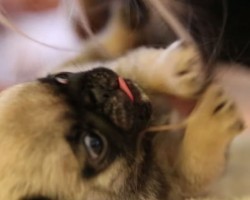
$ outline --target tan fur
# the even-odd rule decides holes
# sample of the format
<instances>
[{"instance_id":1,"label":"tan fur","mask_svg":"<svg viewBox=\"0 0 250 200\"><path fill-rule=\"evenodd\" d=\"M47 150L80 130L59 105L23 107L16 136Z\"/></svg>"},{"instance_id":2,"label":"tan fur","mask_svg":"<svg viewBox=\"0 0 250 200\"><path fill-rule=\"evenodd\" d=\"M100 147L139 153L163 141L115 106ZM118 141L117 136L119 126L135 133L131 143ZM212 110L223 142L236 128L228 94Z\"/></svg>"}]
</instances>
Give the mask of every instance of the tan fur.
<instances>
[{"instance_id":1,"label":"tan fur","mask_svg":"<svg viewBox=\"0 0 250 200\"><path fill-rule=\"evenodd\" d=\"M38 194L61 199L109 199L110 194L115 195L117 187L119 190L126 174L126 168L123 163L122 159L112 164L111 167L95 179L90 181L82 181L80 173L81 164L77 161L64 137L68 130L72 122L64 115L70 111L59 97L52 93L50 89L38 83L27 83L10 89L2 93L0 99L0 111L1 115L0 120L0 147L1 153L0 168L1 172L0 187L0 199L17 200L25 196ZM113 182L114 178L117 181Z\"/></svg>"},{"instance_id":2,"label":"tan fur","mask_svg":"<svg viewBox=\"0 0 250 200\"><path fill-rule=\"evenodd\" d=\"M179 96L185 98L195 98L195 93L202 89L206 83L204 68L205 65L196 48L191 45L186 44L180 41L176 41L164 49L146 48L140 48L130 52L122 57L109 62L95 62L87 64L83 63L71 64L64 68L60 67L54 71L54 73L60 71L82 71L100 66L104 66L115 71L122 76L133 80L139 83L141 87L142 87L149 92L167 94L167 93Z\"/></svg>"},{"instance_id":3,"label":"tan fur","mask_svg":"<svg viewBox=\"0 0 250 200\"><path fill-rule=\"evenodd\" d=\"M193 112L189 119L187 128L179 153L180 155L177 159L176 167L182 175L184 175L187 182L183 185L191 190L198 191L200 187L207 183L211 183L223 173L226 162L226 157L227 149L230 143L243 127L242 121L238 117L238 112L233 102L225 95L220 87L214 85L211 86L203 97L201 102ZM216 107L223 102L225 105L221 110L215 113ZM196 184L196 188L192 186ZM181 185L183 183L177 183Z\"/></svg>"},{"instance_id":4,"label":"tan fur","mask_svg":"<svg viewBox=\"0 0 250 200\"><path fill-rule=\"evenodd\" d=\"M125 179L129 172L129 167L123 162L123 158L117 160L106 170L90 181L82 179L80 172L82 163L77 162L75 157L64 138L72 122L66 117L70 110L64 103L62 98L40 83L27 83L10 89L2 93L0 97L0 176L0 199L17 200L24 196L38 194L61 200L74 199L121 199L120 189L124 187ZM176 156L170 166L161 160L169 158L164 158L165 149L155 145L154 153L161 155L159 160L155 161L165 175L166 182L170 184L169 199L176 199L195 196L202 194L212 182L216 180L225 167L225 154L231 141L242 129L241 122L234 104L224 95L222 90L212 84L201 98L200 102L188 121L183 140L177 145L175 150ZM186 95L196 94L197 88L188 92L177 84L173 93ZM154 90L154 82L147 76L140 80L145 87ZM169 82L175 86L178 81L168 80L168 76L159 76L158 81ZM226 103L215 114L214 111L222 102ZM166 87L164 91L171 94L167 84L161 87ZM157 177L152 176L151 183L157 182ZM143 195L139 193L137 198L146 199ZM147 195L147 199L154 200L154 196ZM126 199L127 192L125 190L122 198ZM182 80L190 80L177 76ZM141 74L139 70L137 76Z\"/></svg>"},{"instance_id":5,"label":"tan fur","mask_svg":"<svg viewBox=\"0 0 250 200\"><path fill-rule=\"evenodd\" d=\"M129 50L135 47L140 36L139 36L137 31L134 31L124 24L121 14L122 6L120 2L116 2L112 7L112 16L104 30L99 32L96 36L86 41L85 47L83 52L75 58L65 63L64 66L66 67L69 65L75 65L89 62L99 60L107 60L121 56Z\"/></svg>"},{"instance_id":6,"label":"tan fur","mask_svg":"<svg viewBox=\"0 0 250 200\"><path fill-rule=\"evenodd\" d=\"M166 185L160 185L159 177L155 175L159 169L153 168L149 180L150 184L146 189L146 193L131 194L127 187L127 179L132 170L126 163L124 158L117 159L107 169L92 179L84 179L81 175L81 168L86 161L86 152L82 157L81 163L77 160L65 138L73 122L68 116L71 112L70 108L65 104L62 97L54 93L49 87L38 82L29 83L14 87L0 94L0 200L19 200L24 197L35 195L40 195L54 199L63 200L136 200L155 200L154 191L159 188L169 190L163 199L181 199L199 196L208 191L209 187L223 172L226 162L225 155L232 140L243 128L241 120L236 109L230 99L224 95L219 86L212 84L201 96L197 96L204 88L206 81L202 70L203 62L200 55L194 46L180 42L176 42L166 49L138 49L119 59L105 63L90 64L90 68L103 65L114 70L123 76L134 80L149 92L156 93L176 95L183 98L198 98L199 102L196 108L190 117L182 134L183 138L178 139L172 151L174 156L168 153L169 148L167 144L171 143L171 140L165 143L170 137L158 134L154 140L153 161L160 169ZM72 66L74 71L88 68L84 64L90 61L103 60L118 57L136 45L138 41L138 33L133 32L121 22L120 13L114 12L114 17L105 32L98 36L97 43L90 42L85 53L74 60L67 63L64 70L70 71ZM98 51L98 42L103 47L105 51Z\"/></svg>"}]
</instances>

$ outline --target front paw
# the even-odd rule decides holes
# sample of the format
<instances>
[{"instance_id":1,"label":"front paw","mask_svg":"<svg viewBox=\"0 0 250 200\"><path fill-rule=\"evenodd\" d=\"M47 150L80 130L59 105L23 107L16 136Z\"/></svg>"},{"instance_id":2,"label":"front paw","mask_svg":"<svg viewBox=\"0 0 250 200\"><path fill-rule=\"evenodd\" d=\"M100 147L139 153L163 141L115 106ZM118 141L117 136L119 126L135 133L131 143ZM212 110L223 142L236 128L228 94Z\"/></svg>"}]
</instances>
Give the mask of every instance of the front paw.
<instances>
[{"instance_id":1,"label":"front paw","mask_svg":"<svg viewBox=\"0 0 250 200\"><path fill-rule=\"evenodd\" d=\"M166 51L162 56L160 60L161 64L165 64L167 73L166 74L166 79L167 83L172 91L171 92L175 95L186 98L194 98L202 91L206 84L204 65L199 52L192 45L188 44L179 41L172 44Z\"/></svg>"},{"instance_id":2,"label":"front paw","mask_svg":"<svg viewBox=\"0 0 250 200\"><path fill-rule=\"evenodd\" d=\"M213 84L206 89L199 100L198 104L191 114L187 121L187 124L184 136L176 163L176 171L185 178L182 179L187 183L183 186L184 190L188 187L188 193L194 194L208 188L217 178L221 176L224 171L226 162L226 154L228 150L228 147L237 134L239 134L244 128L243 122L233 101L225 95L222 89L218 86Z\"/></svg>"},{"instance_id":3,"label":"front paw","mask_svg":"<svg viewBox=\"0 0 250 200\"><path fill-rule=\"evenodd\" d=\"M209 141L218 141L220 140L229 141L242 131L244 128L244 124L242 119L235 104L224 92L220 86L216 85L211 85L202 97L197 107L193 112L190 117L190 124L194 127L199 128L203 138Z\"/></svg>"}]
</instances>

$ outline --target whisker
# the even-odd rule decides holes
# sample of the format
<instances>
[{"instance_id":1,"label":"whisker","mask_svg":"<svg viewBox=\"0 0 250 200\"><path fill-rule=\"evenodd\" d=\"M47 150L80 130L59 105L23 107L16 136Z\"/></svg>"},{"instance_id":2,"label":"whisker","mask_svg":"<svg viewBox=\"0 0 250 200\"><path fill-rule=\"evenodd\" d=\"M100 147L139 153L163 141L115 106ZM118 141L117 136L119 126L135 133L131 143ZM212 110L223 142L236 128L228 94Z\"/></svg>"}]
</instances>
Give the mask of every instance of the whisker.
<instances>
[{"instance_id":1,"label":"whisker","mask_svg":"<svg viewBox=\"0 0 250 200\"><path fill-rule=\"evenodd\" d=\"M177 124L162 125L158 126L152 126L145 130L145 132L159 132L168 131L175 130L179 130L185 127L186 126L186 122L184 120L184 122Z\"/></svg>"}]
</instances>

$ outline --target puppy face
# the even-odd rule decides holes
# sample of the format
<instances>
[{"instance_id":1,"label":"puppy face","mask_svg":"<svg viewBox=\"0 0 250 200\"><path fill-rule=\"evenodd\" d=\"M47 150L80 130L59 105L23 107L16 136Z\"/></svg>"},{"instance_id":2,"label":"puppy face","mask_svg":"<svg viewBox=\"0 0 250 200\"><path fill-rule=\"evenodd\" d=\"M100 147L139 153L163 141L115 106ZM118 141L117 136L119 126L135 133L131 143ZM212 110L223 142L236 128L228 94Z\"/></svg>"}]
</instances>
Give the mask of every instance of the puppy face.
<instances>
[{"instance_id":1,"label":"puppy face","mask_svg":"<svg viewBox=\"0 0 250 200\"><path fill-rule=\"evenodd\" d=\"M90 71L79 73L63 73L47 77L36 82L19 85L1 93L0 98L0 191L0 199L16 200L39 199L57 199L61 200L68 199L98 199L137 199L147 197L146 199L155 199L160 193L158 187L160 183L154 181L160 175L144 152L142 147L136 157L138 134L146 126L151 114L150 103L141 95L141 91L132 83L119 78L114 72L101 68ZM130 97L124 86L131 92ZM147 149L151 148L147 144Z\"/></svg>"}]
</instances>

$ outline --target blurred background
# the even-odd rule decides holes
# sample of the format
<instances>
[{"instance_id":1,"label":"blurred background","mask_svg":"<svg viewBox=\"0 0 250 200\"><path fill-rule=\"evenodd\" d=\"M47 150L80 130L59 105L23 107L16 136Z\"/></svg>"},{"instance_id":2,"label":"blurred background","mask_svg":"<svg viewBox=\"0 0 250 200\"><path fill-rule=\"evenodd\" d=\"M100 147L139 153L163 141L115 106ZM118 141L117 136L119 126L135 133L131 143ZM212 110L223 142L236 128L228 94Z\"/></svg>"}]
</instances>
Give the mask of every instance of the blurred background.
<instances>
[{"instance_id":1,"label":"blurred background","mask_svg":"<svg viewBox=\"0 0 250 200\"><path fill-rule=\"evenodd\" d=\"M56 48L48 47L33 41L18 33L5 27L0 24L0 91L14 84L31 80L47 74L55 67L77 54L84 45L76 33L72 25L72 16L74 12L73 6L74 0L64 0L68 2L64 5L62 0L0 0L0 11L5 13L13 24L29 36L39 41L55 47ZM222 186L216 188L226 187L225 192L229 186L223 182L232 183L238 194L249 193L250 181L249 182L250 170L250 163L249 159L250 145L250 135L249 131L245 131L242 135L235 140L232 150L232 162L228 170L235 171L230 176L226 176L220 183ZM250 70L245 70L240 67L227 67L219 70L218 77L226 89L236 101L248 126L250 125ZM243 181L244 184L235 184L235 179ZM247 170L249 176L245 176Z\"/></svg>"},{"instance_id":2,"label":"blurred background","mask_svg":"<svg viewBox=\"0 0 250 200\"><path fill-rule=\"evenodd\" d=\"M54 67L78 53L79 53L80 42L72 29L70 12L65 12L65 8L60 0L0 0L0 9L16 27L26 34L34 39L52 46L56 48L49 47L35 42L16 32L5 27L0 24L0 90L17 83L34 79L38 77L46 74Z\"/></svg>"}]
</instances>

